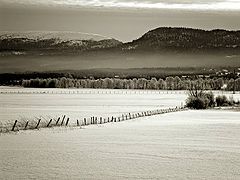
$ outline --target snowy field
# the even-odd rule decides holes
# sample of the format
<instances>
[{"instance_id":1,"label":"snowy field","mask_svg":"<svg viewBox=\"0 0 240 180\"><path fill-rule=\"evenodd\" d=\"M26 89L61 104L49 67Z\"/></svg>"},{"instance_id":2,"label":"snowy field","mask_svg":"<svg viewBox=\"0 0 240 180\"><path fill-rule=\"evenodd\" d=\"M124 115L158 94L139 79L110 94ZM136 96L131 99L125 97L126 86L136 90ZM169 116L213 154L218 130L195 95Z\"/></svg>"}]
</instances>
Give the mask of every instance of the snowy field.
<instances>
[{"instance_id":1,"label":"snowy field","mask_svg":"<svg viewBox=\"0 0 240 180\"><path fill-rule=\"evenodd\" d=\"M84 118L88 118L92 116L102 117L117 116L126 113L131 113L151 110L171 108L178 106L184 105L187 95L185 91L173 91L129 90L89 89L43 89L27 88L5 87L1 86L0 89L0 123L4 124L4 123L8 122L12 123L16 120L35 120L39 118L46 120L53 118L61 117L65 115L70 118L70 123L72 122L76 123L76 119L82 120ZM240 92L234 95L234 99L240 99ZM232 96L230 92L225 92L228 96ZM222 92L216 92L216 94L222 94Z\"/></svg>"},{"instance_id":2,"label":"snowy field","mask_svg":"<svg viewBox=\"0 0 240 180\"><path fill-rule=\"evenodd\" d=\"M2 134L0 137L0 174L2 179L111 179L167 179L174 180L179 179L183 180L188 179L200 180L204 179L213 180L235 180L240 179L240 116L239 112L220 110L207 110L203 111L191 111L177 112L115 123L99 125L93 125L82 128L56 128L25 131L14 134Z\"/></svg>"},{"instance_id":3,"label":"snowy field","mask_svg":"<svg viewBox=\"0 0 240 180\"><path fill-rule=\"evenodd\" d=\"M120 114L166 108L179 106L183 105L186 98L186 95L184 91L151 91L129 90L114 90L104 89L100 90L96 89L51 89L17 88L10 88L2 87L0 90L0 122L4 123L8 121L14 122L16 119L19 120L24 119L31 120L39 118L46 119L56 118L65 115L70 118L70 122L79 119L88 118L92 116L104 117L122 115Z\"/></svg>"}]
</instances>

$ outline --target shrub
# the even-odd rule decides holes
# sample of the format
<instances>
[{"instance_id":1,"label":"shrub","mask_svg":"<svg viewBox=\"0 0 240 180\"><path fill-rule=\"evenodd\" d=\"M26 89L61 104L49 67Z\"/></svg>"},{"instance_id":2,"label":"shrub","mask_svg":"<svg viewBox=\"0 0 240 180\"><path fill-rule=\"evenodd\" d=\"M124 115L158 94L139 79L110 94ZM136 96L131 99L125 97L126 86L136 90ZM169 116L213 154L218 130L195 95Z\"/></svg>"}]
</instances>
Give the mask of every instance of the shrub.
<instances>
[{"instance_id":1,"label":"shrub","mask_svg":"<svg viewBox=\"0 0 240 180\"><path fill-rule=\"evenodd\" d=\"M218 107L221 106L228 106L229 104L230 103L225 95L220 96L220 95L216 97L216 103Z\"/></svg>"},{"instance_id":2,"label":"shrub","mask_svg":"<svg viewBox=\"0 0 240 180\"><path fill-rule=\"evenodd\" d=\"M216 97L216 103L218 107L223 106L228 106L239 105L240 103L239 99L238 101L236 101L232 98L234 97L230 97L228 98L224 95L220 96L220 95Z\"/></svg>"},{"instance_id":3,"label":"shrub","mask_svg":"<svg viewBox=\"0 0 240 180\"><path fill-rule=\"evenodd\" d=\"M207 93L204 93L205 98L209 100L208 104L206 105L209 107L214 107L215 105L215 103L214 94L211 92Z\"/></svg>"},{"instance_id":4,"label":"shrub","mask_svg":"<svg viewBox=\"0 0 240 180\"><path fill-rule=\"evenodd\" d=\"M206 109L210 107L214 107L215 106L215 102L213 93L212 92L208 93L206 93L200 92L202 93L198 95L200 96L189 95L186 101L186 106L190 108L197 109Z\"/></svg>"},{"instance_id":5,"label":"shrub","mask_svg":"<svg viewBox=\"0 0 240 180\"><path fill-rule=\"evenodd\" d=\"M206 109L207 107L207 103L208 103L205 98L198 98L191 96L189 97L188 97L186 105L187 107L195 109Z\"/></svg>"}]
</instances>

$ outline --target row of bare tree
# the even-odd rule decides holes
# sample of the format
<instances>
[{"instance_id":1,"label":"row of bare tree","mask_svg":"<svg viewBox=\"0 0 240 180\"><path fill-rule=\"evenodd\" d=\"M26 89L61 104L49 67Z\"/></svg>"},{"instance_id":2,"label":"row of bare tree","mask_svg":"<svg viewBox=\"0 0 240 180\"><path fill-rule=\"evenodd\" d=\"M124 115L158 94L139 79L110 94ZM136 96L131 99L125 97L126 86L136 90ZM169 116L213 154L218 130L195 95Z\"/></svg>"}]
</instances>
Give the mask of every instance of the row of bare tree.
<instances>
[{"instance_id":1,"label":"row of bare tree","mask_svg":"<svg viewBox=\"0 0 240 180\"><path fill-rule=\"evenodd\" d=\"M168 77L164 80L165 79L159 79L153 78L149 80L144 78L124 79L115 78L93 79L76 79L63 77L58 79L54 78L42 79L36 78L38 79L23 80L21 85L25 87L46 88L93 88L114 89L142 89L165 90L188 90L191 86L192 83L196 83L201 89L212 90L227 90L231 91L235 89L235 90L240 91L240 78L236 79L237 80L231 79L230 80L221 78L205 79L200 78L196 80L182 79L177 76L175 77Z\"/></svg>"}]
</instances>

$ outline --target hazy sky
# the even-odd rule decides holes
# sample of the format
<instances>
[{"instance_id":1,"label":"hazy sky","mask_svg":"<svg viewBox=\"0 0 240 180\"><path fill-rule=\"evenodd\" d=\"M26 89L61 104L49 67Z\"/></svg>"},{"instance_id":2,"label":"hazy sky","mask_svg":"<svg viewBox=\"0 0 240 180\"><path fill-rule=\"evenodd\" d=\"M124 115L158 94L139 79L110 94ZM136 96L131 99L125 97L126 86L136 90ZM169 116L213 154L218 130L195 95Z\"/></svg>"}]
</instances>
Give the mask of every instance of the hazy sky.
<instances>
[{"instance_id":1,"label":"hazy sky","mask_svg":"<svg viewBox=\"0 0 240 180\"><path fill-rule=\"evenodd\" d=\"M228 29L240 29L240 0L0 0L0 31L73 31L93 33L105 35L124 41L129 41L137 38L147 31L154 28L162 26L182 26L207 29L221 28Z\"/></svg>"},{"instance_id":2,"label":"hazy sky","mask_svg":"<svg viewBox=\"0 0 240 180\"><path fill-rule=\"evenodd\" d=\"M79 6L84 7L82 6L95 7L100 7L98 6L106 7L110 7L133 8L149 8L172 9L193 9L224 10L239 10L240 8L240 4L239 0L9 0L1 0L2 4L11 5L19 5L28 6L32 5L51 6L49 7L58 6L75 6L73 7Z\"/></svg>"}]
</instances>

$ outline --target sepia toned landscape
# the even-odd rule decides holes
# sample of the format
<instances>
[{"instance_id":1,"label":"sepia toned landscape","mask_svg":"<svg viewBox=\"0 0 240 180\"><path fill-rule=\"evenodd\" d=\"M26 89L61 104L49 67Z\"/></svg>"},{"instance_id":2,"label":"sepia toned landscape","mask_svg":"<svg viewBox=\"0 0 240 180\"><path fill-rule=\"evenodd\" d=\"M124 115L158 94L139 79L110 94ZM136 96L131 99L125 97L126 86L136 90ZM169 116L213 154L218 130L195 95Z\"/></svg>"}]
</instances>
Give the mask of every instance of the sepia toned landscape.
<instances>
[{"instance_id":1,"label":"sepia toned landscape","mask_svg":"<svg viewBox=\"0 0 240 180\"><path fill-rule=\"evenodd\" d=\"M66 0L38 0L34 1L24 0L12 1L0 0L0 179L144 179L206 179L213 180L240 179L240 115L240 23L240 1L236 0L170 0Z\"/></svg>"}]
</instances>

